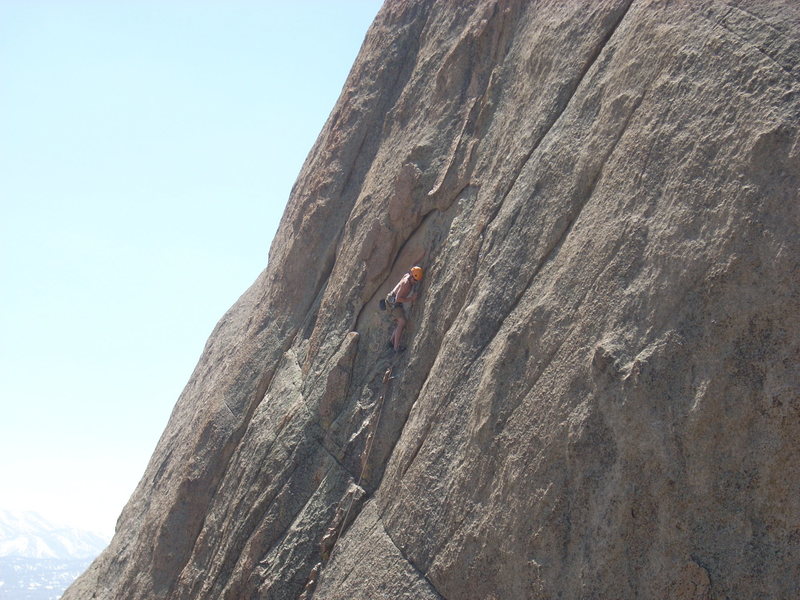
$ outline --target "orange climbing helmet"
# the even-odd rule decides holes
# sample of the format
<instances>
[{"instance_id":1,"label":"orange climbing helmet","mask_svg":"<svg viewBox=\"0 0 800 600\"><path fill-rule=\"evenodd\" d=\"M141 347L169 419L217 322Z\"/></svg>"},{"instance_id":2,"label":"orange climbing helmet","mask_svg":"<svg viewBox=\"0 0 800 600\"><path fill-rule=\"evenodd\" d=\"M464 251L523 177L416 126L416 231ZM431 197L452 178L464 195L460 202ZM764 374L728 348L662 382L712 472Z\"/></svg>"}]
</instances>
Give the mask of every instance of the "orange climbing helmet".
<instances>
[{"instance_id":1,"label":"orange climbing helmet","mask_svg":"<svg viewBox=\"0 0 800 600\"><path fill-rule=\"evenodd\" d=\"M424 272L422 268L418 266L413 266L410 270L410 272L415 281L421 281L423 277Z\"/></svg>"}]
</instances>

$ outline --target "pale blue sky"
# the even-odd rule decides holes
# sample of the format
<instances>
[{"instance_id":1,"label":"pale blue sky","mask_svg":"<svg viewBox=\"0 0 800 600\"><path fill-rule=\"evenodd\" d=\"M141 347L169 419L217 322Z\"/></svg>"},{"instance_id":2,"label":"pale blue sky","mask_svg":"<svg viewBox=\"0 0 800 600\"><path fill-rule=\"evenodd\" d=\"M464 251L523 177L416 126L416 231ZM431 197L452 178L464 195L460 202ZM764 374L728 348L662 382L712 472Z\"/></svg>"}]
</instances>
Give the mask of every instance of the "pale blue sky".
<instances>
[{"instance_id":1,"label":"pale blue sky","mask_svg":"<svg viewBox=\"0 0 800 600\"><path fill-rule=\"evenodd\" d=\"M381 5L378 0L299 0L294 2L226 0L0 0L0 481L0 508L33 509L52 519L108 534L139 478L215 323L265 266L269 246L298 171L337 98L368 27Z\"/></svg>"}]
</instances>

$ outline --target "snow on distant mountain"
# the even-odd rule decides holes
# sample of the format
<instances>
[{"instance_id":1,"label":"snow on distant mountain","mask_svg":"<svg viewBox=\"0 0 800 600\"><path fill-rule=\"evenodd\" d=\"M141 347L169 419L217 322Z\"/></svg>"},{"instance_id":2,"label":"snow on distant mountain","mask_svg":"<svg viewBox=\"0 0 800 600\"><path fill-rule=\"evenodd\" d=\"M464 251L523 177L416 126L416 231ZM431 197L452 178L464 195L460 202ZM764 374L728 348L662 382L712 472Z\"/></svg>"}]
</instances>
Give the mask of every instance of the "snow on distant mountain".
<instances>
[{"instance_id":1,"label":"snow on distant mountain","mask_svg":"<svg viewBox=\"0 0 800 600\"><path fill-rule=\"evenodd\" d=\"M107 545L108 541L93 533L73 528L60 526L50 522L34 512L12 511L0 509L0 557L12 557L46 559L83 559L96 557Z\"/></svg>"}]
</instances>

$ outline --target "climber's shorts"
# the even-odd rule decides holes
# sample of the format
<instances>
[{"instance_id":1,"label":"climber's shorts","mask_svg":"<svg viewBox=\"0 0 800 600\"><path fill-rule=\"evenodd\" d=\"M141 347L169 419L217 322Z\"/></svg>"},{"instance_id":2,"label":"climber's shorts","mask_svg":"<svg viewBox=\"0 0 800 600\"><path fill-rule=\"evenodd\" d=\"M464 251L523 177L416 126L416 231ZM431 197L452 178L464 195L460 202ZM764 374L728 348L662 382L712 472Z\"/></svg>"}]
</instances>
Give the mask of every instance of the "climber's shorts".
<instances>
[{"instance_id":1,"label":"climber's shorts","mask_svg":"<svg viewBox=\"0 0 800 600\"><path fill-rule=\"evenodd\" d=\"M407 316L402 303L398 303L391 305L387 303L387 309L392 318L399 319L408 320Z\"/></svg>"}]
</instances>

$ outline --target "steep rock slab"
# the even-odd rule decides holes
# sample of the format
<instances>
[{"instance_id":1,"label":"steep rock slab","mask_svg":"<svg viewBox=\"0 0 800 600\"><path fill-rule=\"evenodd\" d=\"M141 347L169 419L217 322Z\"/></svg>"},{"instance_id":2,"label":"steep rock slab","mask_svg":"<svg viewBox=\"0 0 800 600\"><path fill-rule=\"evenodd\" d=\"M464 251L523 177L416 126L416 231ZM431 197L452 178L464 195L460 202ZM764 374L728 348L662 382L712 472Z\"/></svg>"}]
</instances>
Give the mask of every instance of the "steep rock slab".
<instances>
[{"instance_id":1,"label":"steep rock slab","mask_svg":"<svg viewBox=\"0 0 800 600\"><path fill-rule=\"evenodd\" d=\"M340 98L293 190L267 269L217 326L107 550L65 596L109 598L399 598L544 598L565 597L790 598L798 584L798 362L800 347L798 287L800 155L800 16L793 2L539 2L469 2L388 2L377 16ZM422 301L413 308L408 353L395 357L385 346L389 328L376 304L413 261L428 267Z\"/></svg>"},{"instance_id":2,"label":"steep rock slab","mask_svg":"<svg viewBox=\"0 0 800 600\"><path fill-rule=\"evenodd\" d=\"M444 597L660 597L665 589L684 589L699 567L708 574L710 597L787 597L796 586L798 492L797 412L798 302L798 213L797 78L786 55L776 59L755 46L758 28L771 26L736 6L633 4L605 43L545 138L531 151L489 227L461 313L448 330L391 460L377 499L386 530ZM777 45L797 56L797 12ZM476 148L480 157L502 154L502 147L484 151L492 132ZM733 14L740 20L737 32L719 24ZM541 48L519 47L530 61ZM425 317L440 319L438 303ZM466 229L450 235L463 241Z\"/></svg>"},{"instance_id":3,"label":"steep rock slab","mask_svg":"<svg viewBox=\"0 0 800 600\"><path fill-rule=\"evenodd\" d=\"M373 503L369 503L364 509L357 525L348 532L326 572L326 579L315 591L315 597L337 600L348 600L352 598L389 598L415 600L438 600L442 599L423 574L416 571L395 545L384 529Z\"/></svg>"}]
</instances>

